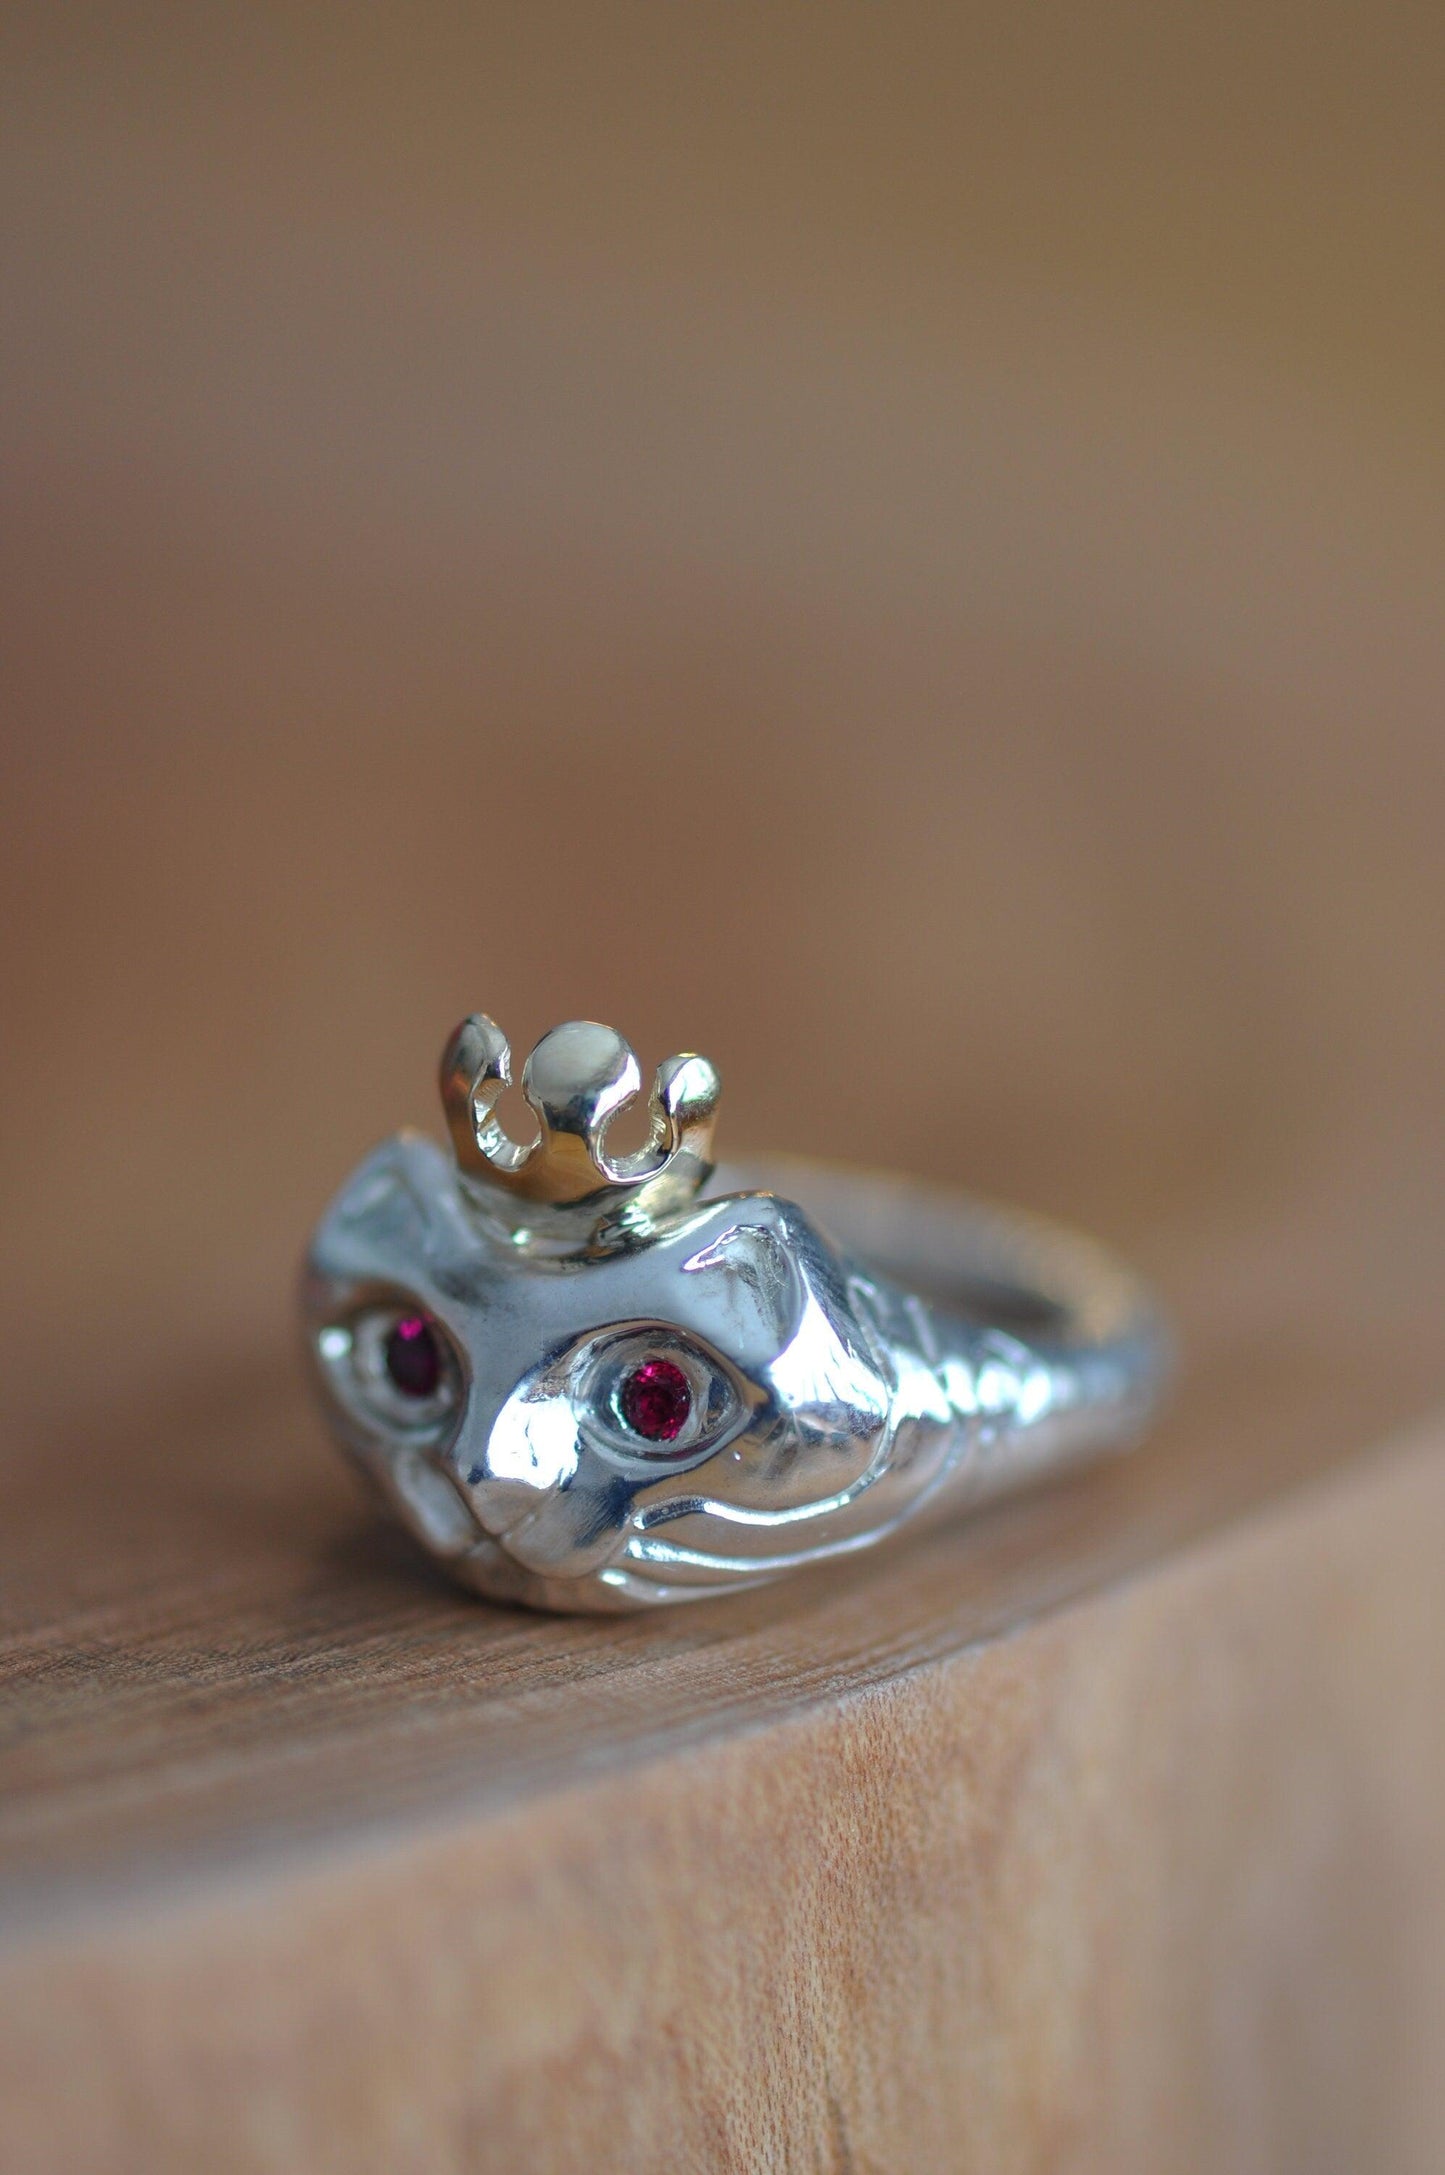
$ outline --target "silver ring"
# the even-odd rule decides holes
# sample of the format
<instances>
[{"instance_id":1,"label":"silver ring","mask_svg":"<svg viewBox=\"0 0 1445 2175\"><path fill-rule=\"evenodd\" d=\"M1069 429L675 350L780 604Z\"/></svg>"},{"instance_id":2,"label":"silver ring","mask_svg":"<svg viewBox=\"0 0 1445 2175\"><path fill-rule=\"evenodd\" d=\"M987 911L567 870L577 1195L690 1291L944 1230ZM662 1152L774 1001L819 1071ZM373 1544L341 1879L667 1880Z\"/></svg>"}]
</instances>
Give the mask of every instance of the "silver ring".
<instances>
[{"instance_id":1,"label":"silver ring","mask_svg":"<svg viewBox=\"0 0 1445 2175\"><path fill-rule=\"evenodd\" d=\"M617 1611L734 1591L872 1545L898 1529L953 1514L1077 1460L1137 1441L1168 1373L1169 1337L1138 1282L1093 1243L1033 1218L908 1180L791 1159L715 1167L710 1150L720 1082L705 1058L681 1055L660 1066L649 1097L649 1139L632 1153L608 1155L611 1122L640 1092L638 1061L622 1037L594 1022L570 1022L546 1035L523 1067L522 1090L537 1120L531 1142L512 1140L493 1110L511 1076L508 1043L490 1019L474 1014L450 1038L440 1072L452 1152L407 1132L380 1146L352 1175L316 1229L303 1286L307 1340L333 1433L404 1525L465 1584L495 1599L566 1611Z\"/></svg>"}]
</instances>

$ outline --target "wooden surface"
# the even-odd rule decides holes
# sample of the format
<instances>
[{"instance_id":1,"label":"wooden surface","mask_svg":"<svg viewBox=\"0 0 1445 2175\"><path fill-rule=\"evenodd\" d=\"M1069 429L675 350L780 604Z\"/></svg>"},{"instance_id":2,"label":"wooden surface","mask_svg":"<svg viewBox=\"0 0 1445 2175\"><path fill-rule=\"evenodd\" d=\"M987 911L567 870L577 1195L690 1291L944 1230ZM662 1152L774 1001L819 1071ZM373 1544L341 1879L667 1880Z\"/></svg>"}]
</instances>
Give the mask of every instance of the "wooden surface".
<instances>
[{"instance_id":1,"label":"wooden surface","mask_svg":"<svg viewBox=\"0 0 1445 2175\"><path fill-rule=\"evenodd\" d=\"M1443 2165L1445 1603L1444 630L1432 208L1445 201L1429 71L1349 6L1327 39L1273 16L1190 36L1101 8L1081 19L1081 53L972 52L956 10L819 54L770 8L724 62L690 27L542 56L521 33L463 53L440 16L323 50L297 29L78 38L41 10L9 48L4 473L0 1032L0 2170L25 2175L552 2170L1421 2170ZM445 1029L478 1003L526 1042L569 1013L613 1018L649 1058L696 1041L723 1066L723 1138L931 1171L1096 1227L1160 1283L1185 1344L1179 1397L1145 1455L852 1570L656 1623L549 1623L455 1596L354 1498L306 1405L293 1356L292 1277L308 1223L356 1156L399 1122L434 1124L431 1071Z\"/></svg>"},{"instance_id":2,"label":"wooden surface","mask_svg":"<svg viewBox=\"0 0 1445 2175\"><path fill-rule=\"evenodd\" d=\"M980 1563L937 1543L901 1578L874 1577L851 1604L802 1604L791 1626L707 1627L659 1652L473 1623L463 1644L444 1607L384 1605L374 1579L349 1581L355 1627L318 1648L316 1595L250 1637L247 1677L268 1679L273 1710L323 1674L304 1732L270 1723L272 1802L245 1806L248 1846L219 1883L165 1868L165 1890L10 1938L0 1970L0 2134L7 2167L365 2170L891 2168L1435 2169L1445 2142L1437 2057L1445 2014L1445 1924L1436 1809L1445 1774L1437 1719L1445 1686L1445 1434L1003 1638L965 1645L980 1616L948 1599ZM247 1734L223 1719L241 1670L220 1665L215 1597L196 1648L211 1728L157 1789L154 1748L131 1761L130 1792L165 1799L158 1847L184 1793L239 1806L218 1770L251 1765ZM267 1821L315 1812L346 1773L344 1832L323 1851L278 1853ZM451 1778L450 1806L375 1829L374 1780L394 1803L400 1772ZM1045 1596L1015 1560L1000 1591L1033 1609ZM173 1666L177 1627L149 1642L150 1673ZM869 1605L892 1612L887 1643L867 1635ZM580 1725L563 1758L562 1686ZM681 1713L679 1678L701 1694Z\"/></svg>"}]
</instances>

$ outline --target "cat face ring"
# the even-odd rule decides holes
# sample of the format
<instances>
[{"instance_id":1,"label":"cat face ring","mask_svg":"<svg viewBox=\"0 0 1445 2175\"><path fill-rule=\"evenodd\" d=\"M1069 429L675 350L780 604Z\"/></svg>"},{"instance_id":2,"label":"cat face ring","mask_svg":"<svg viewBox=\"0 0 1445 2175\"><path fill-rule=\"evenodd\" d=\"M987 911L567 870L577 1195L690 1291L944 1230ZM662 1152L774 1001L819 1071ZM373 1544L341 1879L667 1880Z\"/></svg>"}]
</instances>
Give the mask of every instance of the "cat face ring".
<instances>
[{"instance_id":1,"label":"cat face ring","mask_svg":"<svg viewBox=\"0 0 1445 2175\"><path fill-rule=\"evenodd\" d=\"M452 1152L405 1132L373 1151L346 1183L314 1233L302 1292L307 1343L333 1434L405 1526L464 1583L492 1598L570 1612L630 1609L733 1591L870 1545L896 1530L959 1511L1063 1464L1138 1439L1166 1375L1168 1341L1156 1310L1132 1277L1089 1241L939 1188L795 1159L717 1168L711 1156L719 1077L703 1057L672 1057L655 1074L645 1146L610 1156L610 1123L640 1092L638 1061L622 1037L594 1022L569 1022L546 1035L525 1063L521 1089L537 1120L531 1142L512 1140L493 1112L511 1073L508 1043L490 1019L474 1014L450 1038L440 1072Z\"/></svg>"}]
</instances>

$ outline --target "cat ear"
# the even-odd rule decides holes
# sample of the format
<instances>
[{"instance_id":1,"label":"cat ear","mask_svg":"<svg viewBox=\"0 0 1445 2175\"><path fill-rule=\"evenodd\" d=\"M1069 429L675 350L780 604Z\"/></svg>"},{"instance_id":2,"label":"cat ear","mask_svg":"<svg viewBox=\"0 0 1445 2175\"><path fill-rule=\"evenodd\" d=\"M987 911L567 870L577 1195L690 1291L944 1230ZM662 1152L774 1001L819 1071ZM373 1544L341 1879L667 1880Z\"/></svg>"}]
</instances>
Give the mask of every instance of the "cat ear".
<instances>
[{"instance_id":1,"label":"cat ear","mask_svg":"<svg viewBox=\"0 0 1445 2175\"><path fill-rule=\"evenodd\" d=\"M719 1204L732 1212L719 1229L681 1264L686 1277L699 1279L696 1289L710 1323L723 1328L729 1352L747 1369L763 1368L793 1339L807 1296L792 1248L772 1218L755 1213L762 1203Z\"/></svg>"},{"instance_id":2,"label":"cat ear","mask_svg":"<svg viewBox=\"0 0 1445 2175\"><path fill-rule=\"evenodd\" d=\"M312 1269L337 1280L358 1281L396 1276L401 1268L427 1271L432 1279L445 1281L448 1266L475 1253L477 1241L458 1198L454 1167L437 1145L419 1134L402 1133L381 1145L361 1164L331 1204L316 1232L311 1255Z\"/></svg>"}]
</instances>

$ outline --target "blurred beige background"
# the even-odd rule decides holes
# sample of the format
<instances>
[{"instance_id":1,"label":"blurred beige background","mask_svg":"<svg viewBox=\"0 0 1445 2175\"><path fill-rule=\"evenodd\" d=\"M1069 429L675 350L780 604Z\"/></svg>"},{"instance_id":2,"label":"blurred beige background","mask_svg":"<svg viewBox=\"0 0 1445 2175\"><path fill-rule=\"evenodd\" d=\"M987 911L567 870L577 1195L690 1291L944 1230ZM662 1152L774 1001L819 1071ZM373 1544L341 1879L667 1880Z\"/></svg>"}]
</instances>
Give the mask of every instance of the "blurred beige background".
<instances>
[{"instance_id":1,"label":"blurred beige background","mask_svg":"<svg viewBox=\"0 0 1445 2175\"><path fill-rule=\"evenodd\" d=\"M289 1277L310 1218L361 1149L402 1119L433 1124L431 1065L455 1016L482 1005L521 1043L569 1012L613 1019L650 1059L696 1042L724 1068L726 1141L810 1147L947 1173L1076 1216L1133 1245L1159 1272L1286 1231L1269 1274L1324 1278L1378 1312L1441 1268L1441 832L1445 806L1442 19L1437 9L798 9L10 10L5 30L3 1064L0 1388L16 1442L289 1339Z\"/></svg>"}]
</instances>

